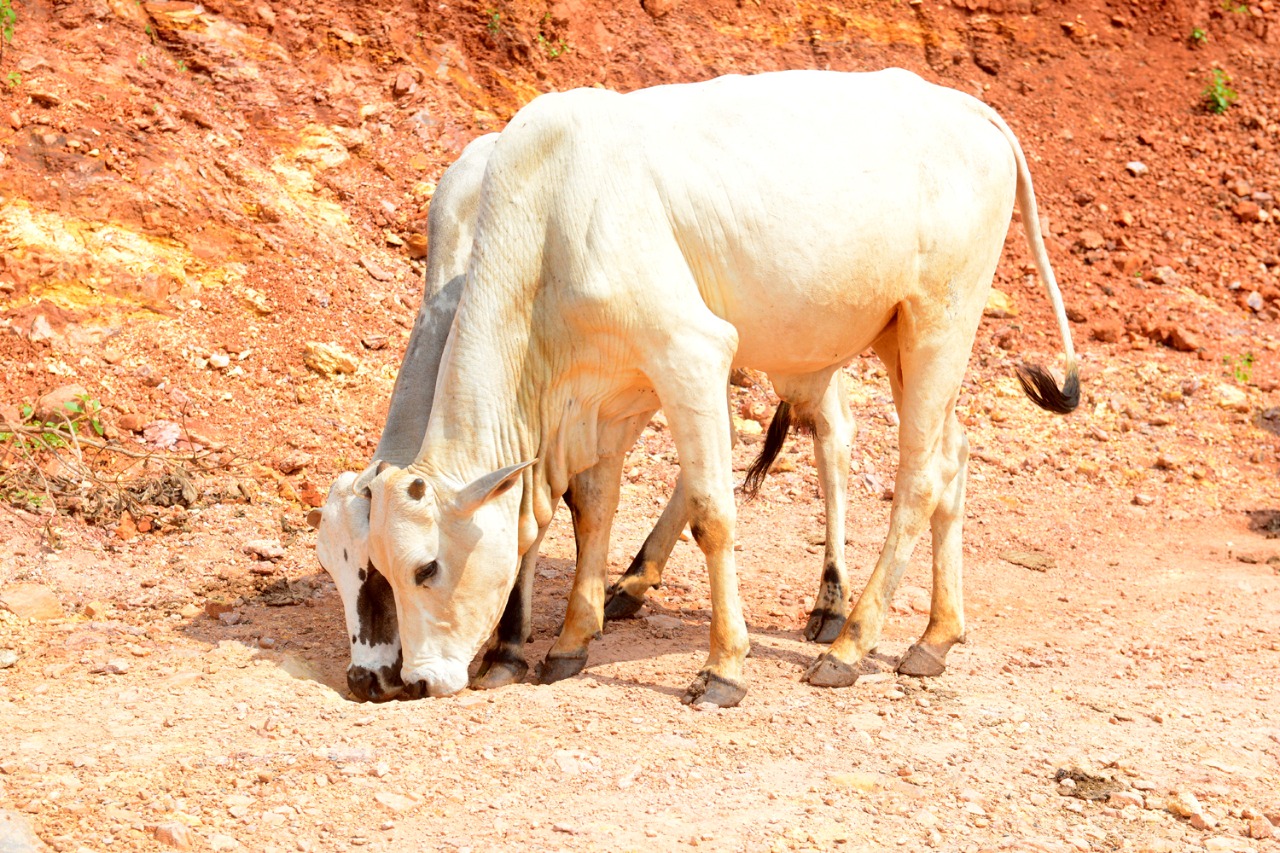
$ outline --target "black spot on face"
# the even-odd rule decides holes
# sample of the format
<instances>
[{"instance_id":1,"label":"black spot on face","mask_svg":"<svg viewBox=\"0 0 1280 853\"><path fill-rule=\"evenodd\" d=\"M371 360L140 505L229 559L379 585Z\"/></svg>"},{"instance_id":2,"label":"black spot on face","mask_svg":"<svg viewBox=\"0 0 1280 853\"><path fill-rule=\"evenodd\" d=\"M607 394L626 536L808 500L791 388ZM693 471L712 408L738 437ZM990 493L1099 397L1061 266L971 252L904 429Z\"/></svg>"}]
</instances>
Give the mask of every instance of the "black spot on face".
<instances>
[{"instance_id":1,"label":"black spot on face","mask_svg":"<svg viewBox=\"0 0 1280 853\"><path fill-rule=\"evenodd\" d=\"M349 558L347 549L344 548L343 553L343 561L345 562L349 562Z\"/></svg>"},{"instance_id":2,"label":"black spot on face","mask_svg":"<svg viewBox=\"0 0 1280 853\"><path fill-rule=\"evenodd\" d=\"M360 569L358 573L358 577L361 582L365 581L367 577L367 573L365 569Z\"/></svg>"},{"instance_id":3,"label":"black spot on face","mask_svg":"<svg viewBox=\"0 0 1280 853\"><path fill-rule=\"evenodd\" d=\"M357 602L357 616L359 623L359 639L370 645L381 645L394 643L398 638L398 625L392 588L386 579L370 564L367 568L367 575L360 587Z\"/></svg>"}]
</instances>

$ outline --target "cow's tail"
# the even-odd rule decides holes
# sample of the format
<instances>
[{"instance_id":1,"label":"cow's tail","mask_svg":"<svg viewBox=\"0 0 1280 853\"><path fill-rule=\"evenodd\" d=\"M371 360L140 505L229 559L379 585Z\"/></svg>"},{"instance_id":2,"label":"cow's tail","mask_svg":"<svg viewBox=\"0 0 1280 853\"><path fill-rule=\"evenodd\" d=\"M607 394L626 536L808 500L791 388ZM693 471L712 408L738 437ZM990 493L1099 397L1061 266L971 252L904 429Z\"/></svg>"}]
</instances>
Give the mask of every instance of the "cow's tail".
<instances>
[{"instance_id":1,"label":"cow's tail","mask_svg":"<svg viewBox=\"0 0 1280 853\"><path fill-rule=\"evenodd\" d=\"M762 486L770 468L784 445L792 422L792 407L787 401L781 401L778 406L767 430L764 444L760 452L748 469L743 484L743 493L748 500L754 499Z\"/></svg>"},{"instance_id":2,"label":"cow's tail","mask_svg":"<svg viewBox=\"0 0 1280 853\"><path fill-rule=\"evenodd\" d=\"M1047 370L1037 365L1022 363L1015 371L1024 391L1031 400L1042 408L1055 413L1068 414L1078 407L1080 393L1077 361L1061 294L1044 245L1032 181L1023 151L1014 133L995 111L987 107L986 116L1005 136L1013 152L1017 167L1017 200L1028 242L1035 265L1048 292L1063 341L1065 352L1065 380L1061 389Z\"/></svg>"}]
</instances>

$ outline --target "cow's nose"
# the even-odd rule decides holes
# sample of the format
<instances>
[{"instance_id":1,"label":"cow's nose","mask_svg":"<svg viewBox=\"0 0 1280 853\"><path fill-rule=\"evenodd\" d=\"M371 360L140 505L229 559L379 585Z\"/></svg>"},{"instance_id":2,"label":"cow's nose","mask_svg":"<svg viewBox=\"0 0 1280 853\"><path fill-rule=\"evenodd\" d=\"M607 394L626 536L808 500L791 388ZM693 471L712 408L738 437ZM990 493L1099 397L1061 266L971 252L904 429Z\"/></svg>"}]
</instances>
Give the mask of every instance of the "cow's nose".
<instances>
[{"instance_id":1,"label":"cow's nose","mask_svg":"<svg viewBox=\"0 0 1280 853\"><path fill-rule=\"evenodd\" d=\"M350 691L358 701L380 701L385 698L384 693L375 672L363 667L354 666L347 669L347 681Z\"/></svg>"}]
</instances>

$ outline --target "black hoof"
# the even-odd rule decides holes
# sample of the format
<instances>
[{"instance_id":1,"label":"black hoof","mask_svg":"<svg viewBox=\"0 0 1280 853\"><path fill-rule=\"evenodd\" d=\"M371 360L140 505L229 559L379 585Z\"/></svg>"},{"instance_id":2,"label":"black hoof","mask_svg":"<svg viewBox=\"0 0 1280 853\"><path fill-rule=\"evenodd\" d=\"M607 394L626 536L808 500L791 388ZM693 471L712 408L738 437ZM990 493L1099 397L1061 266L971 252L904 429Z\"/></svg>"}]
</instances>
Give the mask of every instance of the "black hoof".
<instances>
[{"instance_id":1,"label":"black hoof","mask_svg":"<svg viewBox=\"0 0 1280 853\"><path fill-rule=\"evenodd\" d=\"M471 688L477 690L489 690L519 683L525 678L529 668L526 662L522 659L502 659L490 660L486 659L470 684Z\"/></svg>"},{"instance_id":2,"label":"black hoof","mask_svg":"<svg viewBox=\"0 0 1280 853\"><path fill-rule=\"evenodd\" d=\"M606 621L620 620L634 617L644 603L644 598L635 596L615 585L609 592L606 601L604 611L604 617Z\"/></svg>"},{"instance_id":3,"label":"black hoof","mask_svg":"<svg viewBox=\"0 0 1280 853\"><path fill-rule=\"evenodd\" d=\"M934 649L922 644L918 643L912 645L899 663L897 669L900 674L917 677L934 677L942 675L945 670L945 649L941 655Z\"/></svg>"},{"instance_id":4,"label":"black hoof","mask_svg":"<svg viewBox=\"0 0 1280 853\"><path fill-rule=\"evenodd\" d=\"M681 700L685 704L709 704L722 708L734 707L746 696L746 689L740 685L707 671L702 671L690 686Z\"/></svg>"},{"instance_id":5,"label":"black hoof","mask_svg":"<svg viewBox=\"0 0 1280 853\"><path fill-rule=\"evenodd\" d=\"M818 658L802 677L802 680L819 687L846 687L851 686L857 681L858 675L857 669L834 658L827 653Z\"/></svg>"},{"instance_id":6,"label":"black hoof","mask_svg":"<svg viewBox=\"0 0 1280 853\"><path fill-rule=\"evenodd\" d=\"M587 654L581 656L553 657L549 655L538 667L537 676L539 684L551 684L577 675L584 669L587 662Z\"/></svg>"},{"instance_id":7,"label":"black hoof","mask_svg":"<svg viewBox=\"0 0 1280 853\"><path fill-rule=\"evenodd\" d=\"M846 621L846 617L826 609L820 610L815 609L811 613L804 631L805 638L810 641L821 644L831 644L839 635Z\"/></svg>"}]
</instances>

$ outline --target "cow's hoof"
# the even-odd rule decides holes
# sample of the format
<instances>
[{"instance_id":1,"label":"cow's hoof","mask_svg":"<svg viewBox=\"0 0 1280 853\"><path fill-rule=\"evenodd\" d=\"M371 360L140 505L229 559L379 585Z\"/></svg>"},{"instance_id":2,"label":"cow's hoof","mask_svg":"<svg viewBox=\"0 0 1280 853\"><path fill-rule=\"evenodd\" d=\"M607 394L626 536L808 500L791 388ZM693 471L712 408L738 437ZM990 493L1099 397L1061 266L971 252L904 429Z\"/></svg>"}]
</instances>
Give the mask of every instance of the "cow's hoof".
<instances>
[{"instance_id":1,"label":"cow's hoof","mask_svg":"<svg viewBox=\"0 0 1280 853\"><path fill-rule=\"evenodd\" d=\"M709 671L702 671L695 679L682 698L683 704L710 704L720 708L734 707L746 696L746 689L739 684L723 678Z\"/></svg>"},{"instance_id":2,"label":"cow's hoof","mask_svg":"<svg viewBox=\"0 0 1280 853\"><path fill-rule=\"evenodd\" d=\"M919 677L934 677L942 675L945 670L945 660L935 650L924 644L917 643L912 645L897 666L897 672L904 675Z\"/></svg>"},{"instance_id":3,"label":"cow's hoof","mask_svg":"<svg viewBox=\"0 0 1280 853\"><path fill-rule=\"evenodd\" d=\"M579 656L554 656L548 655L538 667L537 676L539 684L551 684L577 675L584 669L587 662L587 657L585 653Z\"/></svg>"},{"instance_id":4,"label":"cow's hoof","mask_svg":"<svg viewBox=\"0 0 1280 853\"><path fill-rule=\"evenodd\" d=\"M804 631L805 638L812 642L829 645L838 637L846 621L846 617L826 609L815 609L811 613Z\"/></svg>"},{"instance_id":5,"label":"cow's hoof","mask_svg":"<svg viewBox=\"0 0 1280 853\"><path fill-rule=\"evenodd\" d=\"M486 660L477 674L470 684L471 688L477 690L489 690L519 683L525 678L529 668L527 663L522 659L513 660L509 659Z\"/></svg>"},{"instance_id":6,"label":"cow's hoof","mask_svg":"<svg viewBox=\"0 0 1280 853\"><path fill-rule=\"evenodd\" d=\"M802 680L819 687L846 687L851 686L857 681L858 673L855 667L833 658L827 653L818 658L810 668L803 674Z\"/></svg>"},{"instance_id":7,"label":"cow's hoof","mask_svg":"<svg viewBox=\"0 0 1280 853\"><path fill-rule=\"evenodd\" d=\"M619 587L615 586L609 591L604 610L604 617L606 621L612 621L633 618L644 604L644 598L635 596Z\"/></svg>"}]
</instances>

